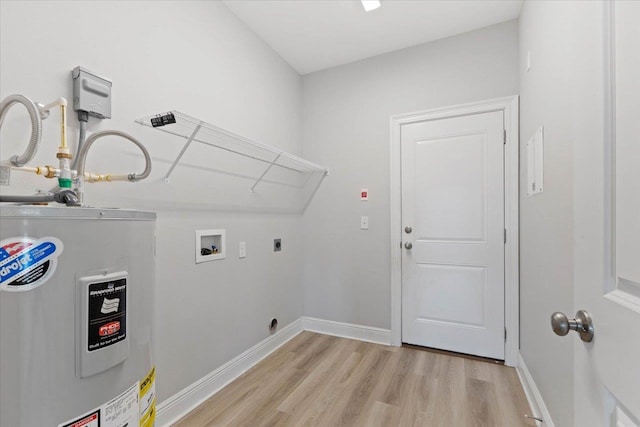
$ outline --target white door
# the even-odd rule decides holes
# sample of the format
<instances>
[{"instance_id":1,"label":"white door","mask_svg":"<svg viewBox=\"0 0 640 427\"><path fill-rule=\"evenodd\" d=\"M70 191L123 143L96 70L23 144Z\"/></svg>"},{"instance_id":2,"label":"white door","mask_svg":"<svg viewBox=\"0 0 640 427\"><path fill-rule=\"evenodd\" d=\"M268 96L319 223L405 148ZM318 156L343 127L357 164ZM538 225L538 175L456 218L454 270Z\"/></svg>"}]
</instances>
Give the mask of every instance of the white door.
<instances>
[{"instance_id":1,"label":"white door","mask_svg":"<svg viewBox=\"0 0 640 427\"><path fill-rule=\"evenodd\" d=\"M403 253L402 258L402 341L407 343L504 360L504 125L503 112L499 111L407 124L401 127Z\"/></svg>"},{"instance_id":2,"label":"white door","mask_svg":"<svg viewBox=\"0 0 640 427\"><path fill-rule=\"evenodd\" d=\"M575 113L582 120L577 123L574 150L574 231L575 241L574 266L575 308L587 310L593 318L595 333L592 343L582 343L574 333L569 334L575 342L575 426L640 427L640 122L638 115L640 102L640 2L615 2L614 23L615 44L615 96L610 104L605 97L602 109L601 49L602 4L583 4L579 10L581 19L576 25L584 25L579 34L593 34L591 58L585 59L587 70L594 66L595 81L579 92L583 102L578 99ZM609 105L615 106L614 137L609 136L607 120L603 131L602 122ZM610 148L613 155L610 163L605 154Z\"/></svg>"}]
</instances>

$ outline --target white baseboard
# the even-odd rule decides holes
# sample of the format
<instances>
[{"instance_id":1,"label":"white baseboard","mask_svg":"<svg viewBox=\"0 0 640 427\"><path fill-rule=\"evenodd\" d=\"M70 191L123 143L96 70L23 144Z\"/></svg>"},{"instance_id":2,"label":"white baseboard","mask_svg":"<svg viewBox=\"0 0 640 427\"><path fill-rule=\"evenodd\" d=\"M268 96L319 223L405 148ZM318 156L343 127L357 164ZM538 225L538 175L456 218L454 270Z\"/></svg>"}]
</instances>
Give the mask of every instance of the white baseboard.
<instances>
[{"instance_id":1,"label":"white baseboard","mask_svg":"<svg viewBox=\"0 0 640 427\"><path fill-rule=\"evenodd\" d=\"M320 319L305 316L302 319L304 330L329 335L369 342L386 345L390 345L391 341L391 335L390 330L386 329L357 325Z\"/></svg>"},{"instance_id":2,"label":"white baseboard","mask_svg":"<svg viewBox=\"0 0 640 427\"><path fill-rule=\"evenodd\" d=\"M338 322L308 317L301 317L273 335L269 337L189 386L159 404L157 410L156 426L167 427L177 421L270 354L304 330L329 335L369 342L386 345L390 345L390 330Z\"/></svg>"},{"instance_id":3,"label":"white baseboard","mask_svg":"<svg viewBox=\"0 0 640 427\"><path fill-rule=\"evenodd\" d=\"M156 426L167 427L174 423L191 411L225 386L237 378L260 361L284 344L303 331L303 321L301 317L273 335L267 338L199 380L195 382L158 405L157 411Z\"/></svg>"},{"instance_id":4,"label":"white baseboard","mask_svg":"<svg viewBox=\"0 0 640 427\"><path fill-rule=\"evenodd\" d=\"M540 392L527 367L520 353L518 355L518 365L516 369L533 414L529 414L543 419L544 423L537 422L537 426L556 427L552 419Z\"/></svg>"}]
</instances>

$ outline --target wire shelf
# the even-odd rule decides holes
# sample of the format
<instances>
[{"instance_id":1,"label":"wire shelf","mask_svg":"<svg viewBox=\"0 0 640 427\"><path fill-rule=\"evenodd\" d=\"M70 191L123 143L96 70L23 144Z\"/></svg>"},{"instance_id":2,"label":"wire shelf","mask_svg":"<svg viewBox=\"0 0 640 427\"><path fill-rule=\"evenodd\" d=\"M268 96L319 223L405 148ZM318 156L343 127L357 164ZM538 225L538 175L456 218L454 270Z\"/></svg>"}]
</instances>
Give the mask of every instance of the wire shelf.
<instances>
[{"instance_id":1,"label":"wire shelf","mask_svg":"<svg viewBox=\"0 0 640 427\"><path fill-rule=\"evenodd\" d=\"M264 164L264 170L251 187L251 191L253 191L269 172L276 168L300 174L320 173L324 176L328 175L328 170L324 167L266 144L257 142L178 111L173 110L165 113L146 116L136 119L135 122L178 137L185 139L185 144L165 175L165 182L169 182L170 176L190 146L194 142L233 153L258 162Z\"/></svg>"}]
</instances>

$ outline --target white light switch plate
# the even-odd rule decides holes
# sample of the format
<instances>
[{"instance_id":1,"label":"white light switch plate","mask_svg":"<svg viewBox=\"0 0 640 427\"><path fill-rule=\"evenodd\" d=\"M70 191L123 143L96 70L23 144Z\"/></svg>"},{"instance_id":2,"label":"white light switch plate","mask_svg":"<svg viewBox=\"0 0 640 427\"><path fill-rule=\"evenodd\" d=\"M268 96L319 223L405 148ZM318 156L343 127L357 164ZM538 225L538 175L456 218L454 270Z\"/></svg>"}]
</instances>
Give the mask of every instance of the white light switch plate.
<instances>
[{"instance_id":1,"label":"white light switch plate","mask_svg":"<svg viewBox=\"0 0 640 427\"><path fill-rule=\"evenodd\" d=\"M368 230L369 226L369 221L368 216L361 216L361 222L360 226L361 230Z\"/></svg>"},{"instance_id":2,"label":"white light switch plate","mask_svg":"<svg viewBox=\"0 0 640 427\"><path fill-rule=\"evenodd\" d=\"M246 256L246 242L239 242L239 258L245 258Z\"/></svg>"}]
</instances>

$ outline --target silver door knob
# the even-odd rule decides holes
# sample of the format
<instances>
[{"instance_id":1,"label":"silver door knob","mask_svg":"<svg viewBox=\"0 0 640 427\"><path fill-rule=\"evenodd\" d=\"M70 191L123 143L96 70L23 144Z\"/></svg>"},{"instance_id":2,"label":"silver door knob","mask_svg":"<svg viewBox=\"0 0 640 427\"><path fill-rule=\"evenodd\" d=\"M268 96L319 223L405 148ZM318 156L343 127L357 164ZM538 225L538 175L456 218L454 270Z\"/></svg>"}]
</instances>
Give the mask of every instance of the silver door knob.
<instances>
[{"instance_id":1,"label":"silver door knob","mask_svg":"<svg viewBox=\"0 0 640 427\"><path fill-rule=\"evenodd\" d=\"M412 231L412 227L408 226L406 226L404 230L406 232L404 233L410 234Z\"/></svg>"},{"instance_id":2,"label":"silver door knob","mask_svg":"<svg viewBox=\"0 0 640 427\"><path fill-rule=\"evenodd\" d=\"M581 340L585 342L591 342L594 335L594 328L591 316L584 310L579 310L576 314L576 318L572 319L568 319L564 313L558 312L553 313L551 317L551 325L554 332L560 336L566 336L571 329L579 333Z\"/></svg>"},{"instance_id":3,"label":"silver door knob","mask_svg":"<svg viewBox=\"0 0 640 427\"><path fill-rule=\"evenodd\" d=\"M413 246L411 242L406 242L404 245L405 249L412 249L412 245Z\"/></svg>"}]
</instances>

